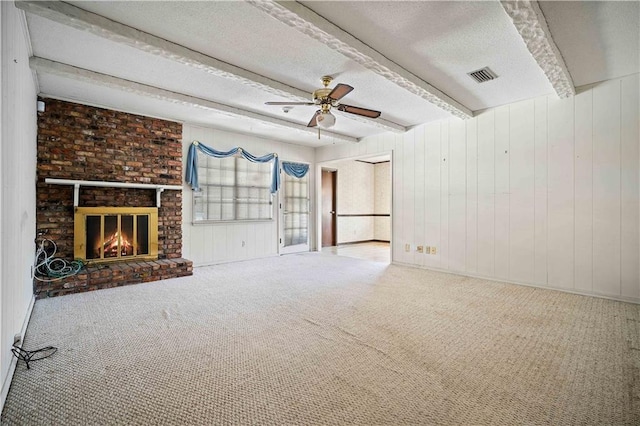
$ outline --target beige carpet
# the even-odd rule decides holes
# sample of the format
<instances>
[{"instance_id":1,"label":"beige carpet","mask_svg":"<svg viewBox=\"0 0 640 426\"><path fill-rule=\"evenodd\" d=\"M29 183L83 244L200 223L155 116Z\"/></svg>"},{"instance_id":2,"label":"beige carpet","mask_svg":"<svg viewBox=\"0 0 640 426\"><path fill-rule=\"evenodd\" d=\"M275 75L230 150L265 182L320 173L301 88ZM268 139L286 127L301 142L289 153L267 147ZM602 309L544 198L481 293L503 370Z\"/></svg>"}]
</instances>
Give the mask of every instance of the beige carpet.
<instances>
[{"instance_id":1,"label":"beige carpet","mask_svg":"<svg viewBox=\"0 0 640 426\"><path fill-rule=\"evenodd\" d=\"M53 357L34 363L31 371L19 364L1 419L5 425L117 425L250 424L268 425L359 424L364 425L545 424L640 425L640 306L636 305L455 276L337 256L310 253L196 269L191 277L37 301L26 338L26 348L54 345L60 349Z\"/></svg>"}]
</instances>

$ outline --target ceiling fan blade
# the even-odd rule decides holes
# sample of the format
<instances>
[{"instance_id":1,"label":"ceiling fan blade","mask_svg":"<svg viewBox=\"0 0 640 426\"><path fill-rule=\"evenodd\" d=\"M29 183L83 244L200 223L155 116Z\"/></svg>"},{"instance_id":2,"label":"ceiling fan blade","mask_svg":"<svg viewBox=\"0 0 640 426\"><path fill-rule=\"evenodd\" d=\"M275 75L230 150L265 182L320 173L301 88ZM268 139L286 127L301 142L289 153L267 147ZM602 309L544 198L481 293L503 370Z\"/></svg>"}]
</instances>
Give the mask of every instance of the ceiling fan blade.
<instances>
[{"instance_id":1,"label":"ceiling fan blade","mask_svg":"<svg viewBox=\"0 0 640 426\"><path fill-rule=\"evenodd\" d=\"M371 118L378 118L382 113L379 111L372 110L353 106L341 104L336 108L340 111L363 116Z\"/></svg>"},{"instance_id":2,"label":"ceiling fan blade","mask_svg":"<svg viewBox=\"0 0 640 426\"><path fill-rule=\"evenodd\" d=\"M321 110L317 110L311 119L307 126L308 127L316 127L317 125L317 117L321 112Z\"/></svg>"},{"instance_id":3,"label":"ceiling fan blade","mask_svg":"<svg viewBox=\"0 0 640 426\"><path fill-rule=\"evenodd\" d=\"M316 105L312 102L265 102L265 105L273 105L290 106L294 106L298 105L309 106Z\"/></svg>"},{"instance_id":4,"label":"ceiling fan blade","mask_svg":"<svg viewBox=\"0 0 640 426\"><path fill-rule=\"evenodd\" d=\"M339 100L346 95L351 92L354 88L351 86L344 84L337 84L333 90L329 93L328 97L334 100Z\"/></svg>"}]
</instances>

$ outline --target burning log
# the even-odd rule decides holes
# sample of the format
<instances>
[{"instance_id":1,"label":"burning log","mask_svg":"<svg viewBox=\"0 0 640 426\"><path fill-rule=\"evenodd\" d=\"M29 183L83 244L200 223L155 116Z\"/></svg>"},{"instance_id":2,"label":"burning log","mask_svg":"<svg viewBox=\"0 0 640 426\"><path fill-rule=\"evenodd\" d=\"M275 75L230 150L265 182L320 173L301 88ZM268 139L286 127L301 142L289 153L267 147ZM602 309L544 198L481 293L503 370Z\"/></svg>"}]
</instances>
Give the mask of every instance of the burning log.
<instances>
[{"instance_id":1,"label":"burning log","mask_svg":"<svg viewBox=\"0 0 640 426\"><path fill-rule=\"evenodd\" d=\"M118 248L120 245L120 256L128 256L133 255L133 245L129 242L127 238L121 235L120 232L116 232L107 238L106 237L103 247L105 257L116 257L118 253Z\"/></svg>"}]
</instances>

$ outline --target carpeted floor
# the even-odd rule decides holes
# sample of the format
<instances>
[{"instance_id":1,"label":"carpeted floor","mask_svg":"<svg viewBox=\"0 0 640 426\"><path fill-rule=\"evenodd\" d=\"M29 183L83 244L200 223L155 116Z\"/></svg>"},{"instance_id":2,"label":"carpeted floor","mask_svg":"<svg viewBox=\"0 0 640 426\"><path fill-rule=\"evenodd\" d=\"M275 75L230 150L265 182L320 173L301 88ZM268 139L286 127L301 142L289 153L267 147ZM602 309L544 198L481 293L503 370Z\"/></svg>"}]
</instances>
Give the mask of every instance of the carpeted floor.
<instances>
[{"instance_id":1,"label":"carpeted floor","mask_svg":"<svg viewBox=\"0 0 640 426\"><path fill-rule=\"evenodd\" d=\"M5 425L133 425L238 424L285 425L342 424L381 425L421 424L526 425L636 425L640 424L640 306L611 301L317 253L310 253L195 269L191 277L37 301L24 343L28 350L52 344L60 349L53 357L33 363L31 371L19 364L1 418Z\"/></svg>"}]
</instances>

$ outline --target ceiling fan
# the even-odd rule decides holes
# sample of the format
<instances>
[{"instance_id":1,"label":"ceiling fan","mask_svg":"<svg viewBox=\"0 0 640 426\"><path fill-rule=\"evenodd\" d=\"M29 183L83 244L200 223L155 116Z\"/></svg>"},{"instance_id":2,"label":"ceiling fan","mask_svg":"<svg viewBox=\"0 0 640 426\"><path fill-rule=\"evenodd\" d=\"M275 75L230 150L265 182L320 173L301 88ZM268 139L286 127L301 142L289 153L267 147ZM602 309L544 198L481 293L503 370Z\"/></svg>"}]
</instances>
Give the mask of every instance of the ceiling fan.
<instances>
[{"instance_id":1,"label":"ceiling fan","mask_svg":"<svg viewBox=\"0 0 640 426\"><path fill-rule=\"evenodd\" d=\"M378 118L382 112L339 103L340 100L354 89L353 87L345 84L338 84L332 89L328 87L333 79L331 76L323 76L322 81L324 87L316 90L312 93L313 102L266 102L265 105L298 106L296 105L307 106L312 106L316 105L320 106L307 125L307 127L314 127L318 126L326 129L331 127L335 124L336 118L330 111L332 107L340 111L371 118Z\"/></svg>"}]
</instances>

